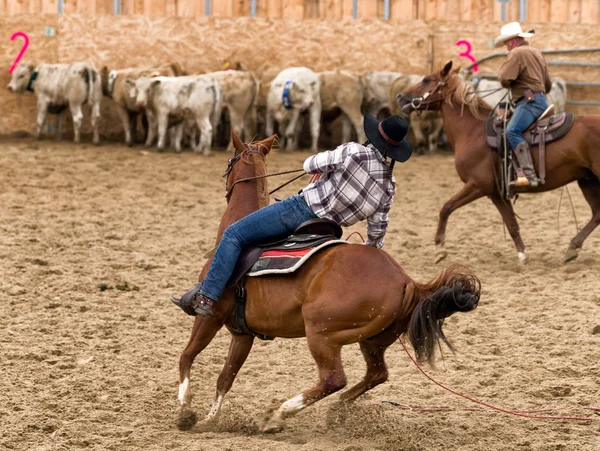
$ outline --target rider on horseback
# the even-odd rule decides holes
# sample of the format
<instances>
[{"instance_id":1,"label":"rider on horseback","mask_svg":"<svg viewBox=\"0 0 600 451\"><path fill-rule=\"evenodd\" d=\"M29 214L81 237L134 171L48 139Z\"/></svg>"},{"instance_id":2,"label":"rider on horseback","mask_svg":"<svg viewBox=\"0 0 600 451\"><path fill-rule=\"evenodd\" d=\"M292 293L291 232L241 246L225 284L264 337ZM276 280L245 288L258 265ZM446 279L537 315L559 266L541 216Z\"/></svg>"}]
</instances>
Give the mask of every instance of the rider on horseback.
<instances>
[{"instance_id":1,"label":"rider on horseback","mask_svg":"<svg viewBox=\"0 0 600 451\"><path fill-rule=\"evenodd\" d=\"M218 246L206 278L180 298L171 299L189 315L213 316L215 306L231 275L243 247L291 233L303 222L317 218L328 218L344 226L350 226L364 219L368 220L368 239L366 244L379 248L383 247L384 237L388 224L388 214L395 192L395 180L392 174L394 160L404 162L411 156L412 146L405 138L408 131L408 122L396 115L388 118L381 122L367 114L364 119L364 128L368 141L362 144L351 142L342 145L332 151L322 152L308 158L304 164L304 170L311 174L318 174L317 181L311 183L298 194L260 209L234 223L226 229Z\"/></svg>"},{"instance_id":2,"label":"rider on horseback","mask_svg":"<svg viewBox=\"0 0 600 451\"><path fill-rule=\"evenodd\" d=\"M506 60L502 65L499 72L499 80L503 87L510 89L515 105L514 113L506 129L507 139L515 154L520 167L523 173L518 175L515 186L538 186L539 180L536 175L529 146L522 134L541 116L548 106L545 94L551 90L551 83L546 62L541 51L529 45L525 38L533 36L535 31L523 32L518 22L513 22L502 26L500 36L496 37L495 42L496 48L505 44L509 52Z\"/></svg>"}]
</instances>

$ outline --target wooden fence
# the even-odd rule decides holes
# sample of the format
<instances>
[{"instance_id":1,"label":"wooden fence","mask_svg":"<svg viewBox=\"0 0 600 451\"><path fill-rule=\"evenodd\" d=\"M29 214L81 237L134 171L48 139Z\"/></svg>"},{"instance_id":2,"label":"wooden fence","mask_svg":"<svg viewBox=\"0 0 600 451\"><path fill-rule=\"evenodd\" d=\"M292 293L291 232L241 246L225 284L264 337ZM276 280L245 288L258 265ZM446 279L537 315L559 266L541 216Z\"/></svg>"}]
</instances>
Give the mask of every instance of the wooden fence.
<instances>
[{"instance_id":1,"label":"wooden fence","mask_svg":"<svg viewBox=\"0 0 600 451\"><path fill-rule=\"evenodd\" d=\"M281 18L310 19L375 18L403 21L409 20L492 21L519 21L531 23L600 23L600 0L0 0L0 14L44 13L111 14L161 16L167 15L195 17L208 15L221 17L250 16Z\"/></svg>"}]
</instances>

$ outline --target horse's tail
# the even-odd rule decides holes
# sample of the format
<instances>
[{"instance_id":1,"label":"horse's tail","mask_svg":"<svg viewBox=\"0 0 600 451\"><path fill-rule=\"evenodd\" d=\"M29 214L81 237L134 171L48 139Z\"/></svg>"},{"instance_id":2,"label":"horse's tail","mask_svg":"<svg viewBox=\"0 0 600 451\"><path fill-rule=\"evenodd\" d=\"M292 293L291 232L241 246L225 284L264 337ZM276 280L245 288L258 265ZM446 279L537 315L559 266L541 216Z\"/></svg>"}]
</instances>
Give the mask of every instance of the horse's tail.
<instances>
[{"instance_id":1,"label":"horse's tail","mask_svg":"<svg viewBox=\"0 0 600 451\"><path fill-rule=\"evenodd\" d=\"M453 347L447 339L442 329L444 319L458 311L465 312L473 310L477 306L480 296L481 282L470 270L463 266L454 264L446 268L435 278L428 283L422 284L413 281L407 285L404 298L407 308L411 308L412 312L407 333L414 349L418 360L432 362L436 346L441 339L453 352Z\"/></svg>"}]
</instances>

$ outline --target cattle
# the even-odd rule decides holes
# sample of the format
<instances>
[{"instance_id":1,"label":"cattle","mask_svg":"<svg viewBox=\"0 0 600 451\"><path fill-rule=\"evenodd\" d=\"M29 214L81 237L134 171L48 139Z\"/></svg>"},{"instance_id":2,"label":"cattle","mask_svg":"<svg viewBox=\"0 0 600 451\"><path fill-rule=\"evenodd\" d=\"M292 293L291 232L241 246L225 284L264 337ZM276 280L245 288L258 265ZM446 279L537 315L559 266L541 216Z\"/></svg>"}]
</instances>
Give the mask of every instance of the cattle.
<instances>
[{"instance_id":1,"label":"cattle","mask_svg":"<svg viewBox=\"0 0 600 451\"><path fill-rule=\"evenodd\" d=\"M227 109L232 128L239 137L247 141L251 140L256 129L256 102L258 97L260 86L259 82L251 72L242 70L227 70L206 74L217 80L223 89L222 109ZM229 134L229 139L228 150L233 150L233 145L231 139L231 134ZM218 119L220 119L220 113L217 113ZM213 124L216 128L217 124Z\"/></svg>"},{"instance_id":2,"label":"cattle","mask_svg":"<svg viewBox=\"0 0 600 451\"><path fill-rule=\"evenodd\" d=\"M142 77L135 80L126 79L126 83L130 90L130 95L135 95L137 106L145 108L149 122L149 131L146 145L151 146L158 128L158 151L164 151L167 131L170 126L177 126L175 136L175 148L177 152L181 152L181 141L184 124L188 121L197 126L201 134L199 143L193 142L194 150L198 153L209 155L212 141L212 124L215 120L214 116L220 111L223 95L223 91L219 83L213 78L207 75L196 75L179 77Z\"/></svg>"},{"instance_id":3,"label":"cattle","mask_svg":"<svg viewBox=\"0 0 600 451\"><path fill-rule=\"evenodd\" d=\"M365 142L367 138L364 132L363 121L363 117L361 110L365 95L366 84L363 78L360 74L344 70L322 72L318 73L320 84L320 95L322 111L329 111L339 108L342 113L342 141L347 143L350 139L350 125L354 126L359 142Z\"/></svg>"},{"instance_id":4,"label":"cattle","mask_svg":"<svg viewBox=\"0 0 600 451\"><path fill-rule=\"evenodd\" d=\"M390 105L389 91L392 83L396 78L402 75L401 73L388 71L369 71L364 74L364 79L366 83L365 104L365 110L377 118L379 112L384 109L392 109L396 103L395 99Z\"/></svg>"},{"instance_id":5,"label":"cattle","mask_svg":"<svg viewBox=\"0 0 600 451\"><path fill-rule=\"evenodd\" d=\"M266 128L266 134L269 136L273 134L275 120L279 123L280 134L284 138L287 150L291 150L297 147L297 130L300 114L308 110L311 136L311 150L316 153L320 128L321 109L320 88L320 80L316 73L305 67L293 67L281 71L271 83L267 97Z\"/></svg>"},{"instance_id":6,"label":"cattle","mask_svg":"<svg viewBox=\"0 0 600 451\"><path fill-rule=\"evenodd\" d=\"M40 138L48 113L57 115L57 139L61 139L63 112L68 108L72 115L74 131L74 142L80 143L80 133L83 120L83 106L88 105L91 110L91 123L93 131L93 144L99 144L99 135L100 105L102 96L100 75L92 63L85 62L70 64L42 64L38 66L18 64L13 72L8 88L12 92L21 93L27 90L35 92L37 99L37 121L36 138Z\"/></svg>"},{"instance_id":7,"label":"cattle","mask_svg":"<svg viewBox=\"0 0 600 451\"><path fill-rule=\"evenodd\" d=\"M428 148L430 153L436 152L442 141L443 124L441 114L437 111L423 111L421 112L412 114L409 121L410 125L410 130L414 136L414 144L421 153L423 148ZM389 91L389 102L391 114L396 114L406 116L401 111L401 107L406 103L402 98L402 93L411 87L421 82L424 76L418 75L401 75L391 83Z\"/></svg>"},{"instance_id":8,"label":"cattle","mask_svg":"<svg viewBox=\"0 0 600 451\"><path fill-rule=\"evenodd\" d=\"M508 95L508 90L502 87L499 81L495 80L483 79L474 76L469 82L473 87L476 93L481 96L484 101L494 109L500 102L506 102L511 100ZM552 89L546 96L549 105L554 103L554 109L556 113L565 111L567 96L567 86L565 80L559 77L552 77Z\"/></svg>"},{"instance_id":9,"label":"cattle","mask_svg":"<svg viewBox=\"0 0 600 451\"><path fill-rule=\"evenodd\" d=\"M112 99L122 123L125 134L125 143L129 146L133 145L137 121L138 116L143 112L143 108L138 107L135 96L130 96L131 89L126 83L126 79L133 80L141 77L162 76L179 76L186 73L178 63L167 65L152 69L137 69L133 68L118 70L110 70L105 66L101 69L102 81L102 91L105 96Z\"/></svg>"}]
</instances>

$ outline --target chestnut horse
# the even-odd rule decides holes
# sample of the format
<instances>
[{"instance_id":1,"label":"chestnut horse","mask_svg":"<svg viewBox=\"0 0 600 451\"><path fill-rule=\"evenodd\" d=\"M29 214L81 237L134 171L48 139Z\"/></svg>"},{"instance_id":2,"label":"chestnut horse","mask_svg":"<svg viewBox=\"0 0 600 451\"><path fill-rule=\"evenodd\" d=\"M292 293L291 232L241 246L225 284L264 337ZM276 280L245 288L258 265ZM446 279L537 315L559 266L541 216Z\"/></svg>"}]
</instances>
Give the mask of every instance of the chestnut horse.
<instances>
[{"instance_id":1,"label":"chestnut horse","mask_svg":"<svg viewBox=\"0 0 600 451\"><path fill-rule=\"evenodd\" d=\"M262 431L269 432L282 430L285 419L323 398L345 387L346 383L341 357L341 347L358 341L367 365L365 378L342 395L342 401L351 401L388 379L384 351L401 335L407 333L418 357L431 360L437 343L441 339L449 345L442 331L442 321L456 311L470 311L478 305L480 286L478 279L467 270L456 266L447 267L431 282L424 284L413 281L386 252L369 246L352 244L342 244L321 251L292 275L249 277L246 284L247 296L246 319L248 327L255 332L269 336L288 338L306 337L309 349L318 367L319 383L282 404L265 424ZM261 178L234 184L236 180L266 175L266 158L275 137L246 145L232 132L235 153L227 169L226 191L230 197L219 227L217 243L228 225L257 209L267 205L269 200L266 178ZM233 290L227 289L223 294L212 317L196 316L190 340L180 358L179 416L178 425L181 429L191 428L196 422L196 415L191 408L190 371L194 358L205 348L224 325L231 329L235 326ZM218 378L215 402L202 424L215 423L224 398L252 348L254 336L232 333L228 357ZM210 265L210 259L201 271L200 280L204 278Z\"/></svg>"},{"instance_id":2,"label":"chestnut horse","mask_svg":"<svg viewBox=\"0 0 600 451\"><path fill-rule=\"evenodd\" d=\"M519 228L512 205L499 192L496 181L499 173L499 160L497 154L489 149L486 139L486 121L492 109L456 74L451 61L440 71L427 76L419 83L398 97L398 102L406 113L416 110L441 110L444 126L449 142L455 153L455 165L458 175L465 184L462 189L443 205L435 239L437 262L441 261L447 254L444 248L446 227L449 215L457 209L484 196L489 197L499 211L514 242L521 262L526 260L525 247L520 235ZM576 117L572 129L562 139L546 145L546 182L527 192L536 193L552 190L576 180L592 210L592 218L586 225L571 241L565 256L565 262L575 259L585 239L600 223L600 115L584 115ZM538 169L538 155L534 147L532 155L535 165Z\"/></svg>"}]
</instances>

